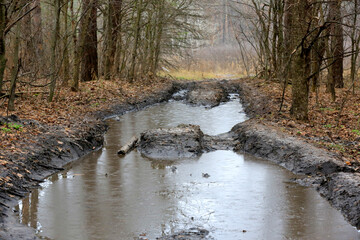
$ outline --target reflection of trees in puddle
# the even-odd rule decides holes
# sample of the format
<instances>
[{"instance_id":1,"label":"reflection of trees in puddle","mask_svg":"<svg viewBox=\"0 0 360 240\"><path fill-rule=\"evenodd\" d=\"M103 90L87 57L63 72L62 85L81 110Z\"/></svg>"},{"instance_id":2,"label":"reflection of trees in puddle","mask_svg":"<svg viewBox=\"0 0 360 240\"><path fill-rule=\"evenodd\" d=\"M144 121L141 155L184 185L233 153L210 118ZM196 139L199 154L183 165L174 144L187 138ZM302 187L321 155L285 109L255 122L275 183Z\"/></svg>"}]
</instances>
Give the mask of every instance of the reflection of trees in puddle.
<instances>
[{"instance_id":1,"label":"reflection of trees in puddle","mask_svg":"<svg viewBox=\"0 0 360 240\"><path fill-rule=\"evenodd\" d=\"M14 207L14 211L17 212L21 223L30 227L34 228L38 232L40 232L41 228L41 226L39 222L38 221L38 200L39 194L38 189L34 189L31 194L29 194L26 198L22 199L16 207Z\"/></svg>"},{"instance_id":2,"label":"reflection of trees in puddle","mask_svg":"<svg viewBox=\"0 0 360 240\"><path fill-rule=\"evenodd\" d=\"M169 170L173 171L177 169L176 166L177 165L181 164L187 161L193 161L195 162L199 160L200 159L200 155L199 157L190 158L186 158L177 160L164 160L154 159L150 159L151 165L152 168L155 169L163 170L168 168Z\"/></svg>"},{"instance_id":3,"label":"reflection of trees in puddle","mask_svg":"<svg viewBox=\"0 0 360 240\"><path fill-rule=\"evenodd\" d=\"M176 161L170 160L151 160L151 167L154 169L166 169L168 167L173 167L171 166L175 165Z\"/></svg>"},{"instance_id":4,"label":"reflection of trees in puddle","mask_svg":"<svg viewBox=\"0 0 360 240\"><path fill-rule=\"evenodd\" d=\"M194 178L191 182L181 183L175 183L175 184L164 188L156 193L164 199L171 200L176 199L174 205L169 206L166 210L166 214L168 217L167 221L161 225L162 231L162 237L167 236L174 235L187 229L195 228L204 229L210 229L213 227L211 223L214 219L215 210L212 205L211 200L210 202L205 198L201 197L199 194L204 187L208 186L209 183L197 182ZM202 179L200 175L198 179ZM199 239L197 238L189 238L192 239Z\"/></svg>"},{"instance_id":5,"label":"reflection of trees in puddle","mask_svg":"<svg viewBox=\"0 0 360 240\"><path fill-rule=\"evenodd\" d=\"M158 239L176 239L169 236L177 237L175 235L192 237L188 239L203 239L208 233L205 229L206 234L202 235L191 231L191 229L198 229L211 228L210 221L211 216L216 212L209 209L199 201L194 207L193 201L189 202L186 198L184 201L180 201L178 205L170 207L167 211L173 217L166 223L161 224L162 233L162 237L166 237ZM205 238L208 239L213 239L211 238Z\"/></svg>"}]
</instances>

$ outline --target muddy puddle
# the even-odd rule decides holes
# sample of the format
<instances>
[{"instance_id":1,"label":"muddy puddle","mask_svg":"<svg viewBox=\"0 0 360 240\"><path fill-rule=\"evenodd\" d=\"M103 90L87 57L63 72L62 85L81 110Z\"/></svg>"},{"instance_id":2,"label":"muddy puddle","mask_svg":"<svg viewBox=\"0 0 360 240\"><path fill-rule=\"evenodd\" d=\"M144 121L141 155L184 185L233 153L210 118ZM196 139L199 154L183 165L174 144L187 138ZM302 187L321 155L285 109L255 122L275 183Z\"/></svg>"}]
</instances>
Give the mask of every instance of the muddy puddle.
<instances>
[{"instance_id":1,"label":"muddy puddle","mask_svg":"<svg viewBox=\"0 0 360 240\"><path fill-rule=\"evenodd\" d=\"M233 125L247 119L239 102L235 99L216 108L192 107L179 102L171 102L154 106L138 112L131 112L116 119L109 120L110 129L106 135L104 148L87 156L69 167L67 171L54 175L42 184L42 188L34 191L16 207L21 222L34 228L43 239L54 239L58 240L113 239L130 240L138 237L151 239L194 227L210 230L209 239L227 240L252 239L360 239L358 231L345 221L339 212L335 210L313 190L294 184L289 180L295 175L271 163L246 155L240 155L231 151L218 151L204 154L197 159L176 161L153 161L143 158L136 150L122 159L116 154L119 147L136 134L151 128L172 127L182 123L199 124L205 134L219 134L230 130Z\"/></svg>"}]
</instances>

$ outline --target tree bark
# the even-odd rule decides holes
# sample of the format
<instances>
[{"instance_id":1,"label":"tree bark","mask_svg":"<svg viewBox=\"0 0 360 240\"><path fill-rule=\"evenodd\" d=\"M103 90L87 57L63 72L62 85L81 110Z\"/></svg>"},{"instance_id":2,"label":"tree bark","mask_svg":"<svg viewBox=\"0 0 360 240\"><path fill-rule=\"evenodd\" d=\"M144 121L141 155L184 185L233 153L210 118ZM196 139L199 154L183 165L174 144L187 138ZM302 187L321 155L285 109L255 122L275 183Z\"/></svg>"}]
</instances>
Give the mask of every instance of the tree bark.
<instances>
[{"instance_id":1,"label":"tree bark","mask_svg":"<svg viewBox=\"0 0 360 240\"><path fill-rule=\"evenodd\" d=\"M19 68L19 54L20 38L20 34L21 24L19 23L17 23L15 31L14 50L13 57L13 61L14 63L13 67L11 71L11 83L9 96L8 105L8 111L14 111L15 109L15 97L16 85Z\"/></svg>"},{"instance_id":2,"label":"tree bark","mask_svg":"<svg viewBox=\"0 0 360 240\"><path fill-rule=\"evenodd\" d=\"M22 28L21 33L22 42L21 47L21 51L22 67L26 73L33 70L33 66L35 62L34 60L35 58L35 49L33 45L33 41L32 36L33 35L32 31L31 14L27 14L24 18L21 25ZM26 5L24 9L24 11L28 11L30 9L30 5Z\"/></svg>"},{"instance_id":3,"label":"tree bark","mask_svg":"<svg viewBox=\"0 0 360 240\"><path fill-rule=\"evenodd\" d=\"M97 41L97 0L84 0L83 10L83 14L84 18L83 19L81 29L81 35L82 39L80 40L82 44L81 49L82 54L81 69L81 81L90 81L98 78L98 64Z\"/></svg>"},{"instance_id":4,"label":"tree bark","mask_svg":"<svg viewBox=\"0 0 360 240\"><path fill-rule=\"evenodd\" d=\"M112 57L113 49L115 48L112 33L113 35L113 22L114 24L113 17L114 19L113 12L113 6L112 1L114 0L108 0L107 12L106 31L106 41L105 46L106 52L105 50L104 76L105 80L110 80L111 76L112 61L113 61Z\"/></svg>"},{"instance_id":5,"label":"tree bark","mask_svg":"<svg viewBox=\"0 0 360 240\"><path fill-rule=\"evenodd\" d=\"M33 40L34 44L33 45L35 49L34 49L37 59L41 60L41 59L43 55L43 43L42 22L42 16L41 18L42 12L40 4L40 0L35 0L33 4L39 6L32 12L31 16L32 26L32 31L34 35L34 39Z\"/></svg>"},{"instance_id":6,"label":"tree bark","mask_svg":"<svg viewBox=\"0 0 360 240\"><path fill-rule=\"evenodd\" d=\"M5 36L4 32L6 27L6 10L4 2L4 0L1 0L0 3L0 95L2 94L2 90L4 75L5 70L6 66L6 62L5 49L6 51L5 42Z\"/></svg>"},{"instance_id":7,"label":"tree bark","mask_svg":"<svg viewBox=\"0 0 360 240\"><path fill-rule=\"evenodd\" d=\"M158 19L156 29L156 41L155 45L153 66L151 66L151 73L154 74L155 74L158 68L159 63L160 59L161 47L161 43L163 32L164 21L165 11L165 1L163 0L161 0L159 4L158 15Z\"/></svg>"},{"instance_id":8,"label":"tree bark","mask_svg":"<svg viewBox=\"0 0 360 240\"><path fill-rule=\"evenodd\" d=\"M113 23L112 22L113 29L112 34L113 40L112 40L114 48L113 46L110 56L111 70L110 69L112 76L119 75L119 74L122 69L121 67L120 69L120 60L122 53L123 44L122 39L122 35L123 7L123 1L121 0L113 0L112 2L112 6L114 10L113 13L113 19L112 17Z\"/></svg>"},{"instance_id":9,"label":"tree bark","mask_svg":"<svg viewBox=\"0 0 360 240\"><path fill-rule=\"evenodd\" d=\"M81 50L81 46L78 46L77 30L76 23L74 8L74 0L71 0L70 4L71 18L72 33L73 53L74 59L73 74L71 86L71 90L75 92L79 90L79 82L80 66Z\"/></svg>"},{"instance_id":10,"label":"tree bark","mask_svg":"<svg viewBox=\"0 0 360 240\"><path fill-rule=\"evenodd\" d=\"M317 90L319 85L319 81L321 69L321 66L323 62L326 49L326 43L328 40L328 31L325 31L321 33L319 37L314 44L313 48L311 50L311 68L312 92L316 92L316 99L318 103L318 94ZM322 8L322 4L319 4L319 6L317 6L316 12L320 14L320 16L319 20L315 20L316 25L319 26L323 26L325 21L324 22L324 17Z\"/></svg>"},{"instance_id":11,"label":"tree bark","mask_svg":"<svg viewBox=\"0 0 360 240\"><path fill-rule=\"evenodd\" d=\"M350 77L353 86L352 89L353 94L355 94L356 82L355 84L356 79L357 65L357 61L359 53L360 34L357 34L358 30L357 29L357 24L359 8L359 4L358 0L354 0L354 10L353 23L351 35L351 48L352 52L351 59L351 68Z\"/></svg>"},{"instance_id":12,"label":"tree bark","mask_svg":"<svg viewBox=\"0 0 360 240\"><path fill-rule=\"evenodd\" d=\"M310 6L311 0L294 0L293 4L290 8L291 13L293 17L291 24L290 34L296 47L293 58L292 67L292 100L291 115L298 120L308 120L308 114L309 82L308 77L310 74L310 49L306 45L309 40L306 39L309 31L308 27L310 24L311 19L311 15Z\"/></svg>"},{"instance_id":13,"label":"tree bark","mask_svg":"<svg viewBox=\"0 0 360 240\"><path fill-rule=\"evenodd\" d=\"M333 62L331 71L330 72L330 82L331 80L330 86L334 85L334 87L339 88L344 88L343 73L343 68L344 48L343 44L344 44L343 30L342 25L341 8L341 4L342 0L332 0L329 4L329 13L330 17L329 18L331 23L330 30L330 51L332 62Z\"/></svg>"},{"instance_id":14,"label":"tree bark","mask_svg":"<svg viewBox=\"0 0 360 240\"><path fill-rule=\"evenodd\" d=\"M51 54L50 58L51 66L51 74L50 91L48 101L52 103L53 99L55 91L57 77L58 74L56 66L56 52L60 29L60 11L61 9L60 4L60 0L54 0L54 4L55 24L55 29L52 36L51 43Z\"/></svg>"},{"instance_id":15,"label":"tree bark","mask_svg":"<svg viewBox=\"0 0 360 240\"><path fill-rule=\"evenodd\" d=\"M136 18L134 26L135 31L134 36L134 42L132 52L131 64L128 79L131 84L132 83L135 77L135 71L137 55L137 51L140 38L141 22L141 17L143 9L142 2L143 4L143 0L136 0L135 3L135 7L137 12L136 14Z\"/></svg>"},{"instance_id":16,"label":"tree bark","mask_svg":"<svg viewBox=\"0 0 360 240\"><path fill-rule=\"evenodd\" d=\"M63 80L62 85L67 87L70 77L69 71L70 67L69 47L68 45L69 43L68 30L68 10L69 0L62 0L63 6L63 21L64 27L63 42L64 54L63 73Z\"/></svg>"},{"instance_id":17,"label":"tree bark","mask_svg":"<svg viewBox=\"0 0 360 240\"><path fill-rule=\"evenodd\" d=\"M284 75L286 79L291 79L294 74L292 72L292 68L291 64L287 64L290 62L291 54L294 50L296 46L295 42L294 44L294 39L292 31L293 26L294 10L296 0L287 0L285 1L284 18L284 64L289 65L287 69L285 65Z\"/></svg>"},{"instance_id":18,"label":"tree bark","mask_svg":"<svg viewBox=\"0 0 360 240\"><path fill-rule=\"evenodd\" d=\"M40 66L42 62L41 56L43 56L42 47L42 38L41 17L41 13L40 0L36 0L29 4L25 4L29 1L23 1L24 7L23 11L27 12L32 9L31 13L27 14L22 20L21 40L22 42L20 50L21 50L20 56L22 60L22 69L26 72L36 72L44 66Z\"/></svg>"}]
</instances>

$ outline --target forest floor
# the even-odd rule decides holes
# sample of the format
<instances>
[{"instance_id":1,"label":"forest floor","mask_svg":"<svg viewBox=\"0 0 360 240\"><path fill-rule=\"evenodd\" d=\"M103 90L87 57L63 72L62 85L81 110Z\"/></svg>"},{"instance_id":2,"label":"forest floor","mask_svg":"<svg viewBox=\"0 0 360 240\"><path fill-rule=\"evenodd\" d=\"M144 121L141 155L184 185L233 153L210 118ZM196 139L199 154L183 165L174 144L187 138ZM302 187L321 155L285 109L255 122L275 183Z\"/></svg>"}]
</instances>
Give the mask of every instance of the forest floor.
<instances>
[{"instance_id":1,"label":"forest floor","mask_svg":"<svg viewBox=\"0 0 360 240\"><path fill-rule=\"evenodd\" d=\"M320 147L336 153L340 155L347 165L359 166L360 160L360 89L356 89L356 94L352 94L349 88L336 89L337 97L335 102L332 101L330 94L326 93L325 87L321 87L318 92L318 98L315 93L311 92L309 104L309 121L296 121L290 116L291 100L291 85L286 90L282 111L279 112L280 106L282 99L282 92L283 84L279 83L266 81L261 79L248 79L243 82L253 91L254 98L259 97L263 99L260 102L266 106L263 110L262 114L256 114L253 117L263 120L264 123L279 127L283 131L300 137Z\"/></svg>"}]
</instances>

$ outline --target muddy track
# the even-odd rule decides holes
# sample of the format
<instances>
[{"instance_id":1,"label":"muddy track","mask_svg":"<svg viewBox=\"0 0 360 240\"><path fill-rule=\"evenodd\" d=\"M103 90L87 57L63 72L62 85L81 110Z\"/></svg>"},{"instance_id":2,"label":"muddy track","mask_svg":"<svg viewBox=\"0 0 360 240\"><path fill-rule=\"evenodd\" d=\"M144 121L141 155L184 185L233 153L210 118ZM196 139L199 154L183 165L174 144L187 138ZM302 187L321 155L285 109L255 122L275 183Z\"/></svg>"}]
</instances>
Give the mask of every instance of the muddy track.
<instances>
[{"instance_id":1,"label":"muddy track","mask_svg":"<svg viewBox=\"0 0 360 240\"><path fill-rule=\"evenodd\" d=\"M35 230L19 223L11 209L17 204L18 200L25 196L31 189L39 187L39 184L47 177L62 170L65 165L76 160L85 155L99 148L103 145L104 137L107 127L104 119L116 115L120 115L129 111L141 109L159 102L168 100L177 89L181 87L178 83L172 83L165 89L160 89L156 94L146 95L139 101L133 101L133 99L128 99L128 103L119 105L109 106L109 108L102 111L96 112L89 116L84 117L83 121L79 122L67 129L64 127L43 125L39 126L44 132L28 143L30 150L27 154L18 154L8 157L11 164L6 171L1 172L1 176L11 178L11 185L0 190L0 239L38 239L35 235ZM31 120L27 120L15 119L16 122L23 124L40 124Z\"/></svg>"},{"instance_id":2,"label":"muddy track","mask_svg":"<svg viewBox=\"0 0 360 240\"><path fill-rule=\"evenodd\" d=\"M15 154L7 157L11 165L7 166L5 171L1 171L0 176L9 178L9 184L0 188L0 239L38 239L35 235L35 229L19 224L12 208L17 205L18 201L34 188L38 188L40 183L47 177L62 170L65 165L75 161L81 157L101 147L104 140L104 135L107 129L106 124L104 120L110 117L123 114L129 111L139 110L157 103L169 100L174 93L182 89L186 89L190 91L201 89L220 88L224 94L220 100L215 104L213 99L208 100L213 102L210 105L217 105L226 100L227 91L235 92L234 84L226 81L218 82L209 81L199 82L178 82L174 81L166 87L150 95L146 93L139 99L127 99L127 103L110 106L106 109L96 112L84 117L82 121L76 123L69 128L62 126L53 126L43 125L30 119L20 119L13 115L8 119L0 118L5 120L25 125L35 125L42 130L42 134L36 137L30 142L25 142L28 151L23 151L26 153ZM198 104L207 105L206 101Z\"/></svg>"},{"instance_id":3,"label":"muddy track","mask_svg":"<svg viewBox=\"0 0 360 240\"><path fill-rule=\"evenodd\" d=\"M190 104L203 105L213 107L226 100L227 93L239 92L247 114L252 117L266 113L268 99L263 98L254 88L239 79L230 81L174 82L165 89L159 90L156 94L145 96L139 101L128 100L126 104L111 106L107 109L97 112L85 118L77 125L72 127L70 135L64 128L43 126L45 132L34 140L36 146L32 152L20 157L26 161L20 161L18 157L9 156L13 164L7 172L2 172L0 176L7 176L13 179L12 186L0 191L0 239L37 239L33 229L19 224L12 210L19 199L34 188L38 187L40 182L46 177L61 170L67 164L76 160L80 157L102 146L103 142L103 136L107 128L104 119L113 116L123 114L128 111L140 109L170 99L173 93L182 89L186 89L197 94L188 94L184 97ZM231 147L238 151L243 151L275 162L301 176L307 175L306 181L299 178L299 183L317 187L319 191L333 206L341 211L351 224L360 228L360 174L340 161L337 156L315 147L299 139L290 136L275 128L269 127L256 120L250 120L235 126L230 133L234 141ZM212 96L206 95L207 90L216 89ZM31 120L18 120L17 121L30 124Z\"/></svg>"},{"instance_id":4,"label":"muddy track","mask_svg":"<svg viewBox=\"0 0 360 240\"><path fill-rule=\"evenodd\" d=\"M322 197L328 200L333 207L340 211L349 222L358 229L360 229L360 174L358 169L349 166L345 164L341 157L324 149L321 149L310 144L299 138L291 136L283 132L278 128L266 125L257 120L251 119L234 127L231 131L238 143L234 151L240 151L249 153L276 163L291 171L300 177L294 181L304 186L315 187ZM262 96L256 89L245 82L240 84L240 95L247 114L251 117L260 116L267 112L268 99Z\"/></svg>"}]
</instances>

